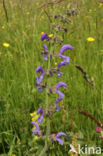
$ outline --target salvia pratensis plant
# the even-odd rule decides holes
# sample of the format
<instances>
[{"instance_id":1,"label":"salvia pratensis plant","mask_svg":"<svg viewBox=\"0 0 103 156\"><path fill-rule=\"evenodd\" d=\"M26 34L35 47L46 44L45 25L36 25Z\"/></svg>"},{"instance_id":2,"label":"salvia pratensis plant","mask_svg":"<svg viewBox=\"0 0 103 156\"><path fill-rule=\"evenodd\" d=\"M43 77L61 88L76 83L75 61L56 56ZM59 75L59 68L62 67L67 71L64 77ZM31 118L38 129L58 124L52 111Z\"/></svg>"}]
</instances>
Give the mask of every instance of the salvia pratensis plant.
<instances>
[{"instance_id":1,"label":"salvia pratensis plant","mask_svg":"<svg viewBox=\"0 0 103 156\"><path fill-rule=\"evenodd\" d=\"M70 62L70 60L69 56L65 56L64 53L65 52L68 50L72 50L73 48L71 45L67 44L62 46L59 52L59 54L54 54L52 47L52 45L48 51L48 49L46 44L43 44L43 50L41 53L41 54L43 57L44 61L46 61L48 62L48 66L45 70L43 66L39 66L37 67L35 72L38 74L39 74L36 78L36 83L35 83L37 87L39 92L41 92L45 91L46 96L45 102L43 108L38 108L38 109L35 114L36 118L33 118L33 119L31 123L33 126L33 134L37 136L38 137L44 137L45 139L45 145L39 156L43 156L46 152L48 149L49 143L51 143L55 141L59 143L61 145L65 144L64 143L63 139L60 137L67 137L67 134L64 132L59 132L55 134L53 133L52 135L51 130L50 119L51 113L57 112L56 113L62 109L59 105L59 102L64 99L64 95L59 89L62 87L67 88L67 84L66 84L63 82L59 82L54 86L50 86L51 84L49 80L49 76L50 78L53 74L58 75L55 77L59 77L62 76L63 72L60 71L61 66L64 66ZM52 58L56 56L62 59L62 61L58 63L56 67L54 68L51 67ZM54 91L58 96L58 97L53 104L49 103L49 95L53 93ZM47 43L51 41L52 39L47 33L43 33L41 37L42 42L43 41L45 40ZM41 129L45 127L40 126L43 124L43 120L46 120L46 129ZM43 85L43 80L47 73L48 77L47 82L46 81ZM33 115L31 116L33 117Z\"/></svg>"}]
</instances>

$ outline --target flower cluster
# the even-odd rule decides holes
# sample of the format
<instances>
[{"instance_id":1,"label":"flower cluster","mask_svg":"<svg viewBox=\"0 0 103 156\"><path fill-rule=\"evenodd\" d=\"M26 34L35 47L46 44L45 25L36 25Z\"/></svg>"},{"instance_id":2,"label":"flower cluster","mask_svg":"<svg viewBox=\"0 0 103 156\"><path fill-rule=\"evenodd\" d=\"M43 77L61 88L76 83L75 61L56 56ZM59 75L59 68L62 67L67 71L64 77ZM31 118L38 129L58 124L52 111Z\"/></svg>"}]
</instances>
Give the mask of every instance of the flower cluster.
<instances>
[{"instance_id":1,"label":"flower cluster","mask_svg":"<svg viewBox=\"0 0 103 156\"><path fill-rule=\"evenodd\" d=\"M36 83L35 83L38 88L38 91L41 92L45 89L44 88L48 89L50 93L52 93L52 89L48 88L48 86L42 82L44 77L48 72L50 77L51 75L52 77L53 73L56 73L59 78L63 73L64 72L60 72L61 65L62 66L64 66L70 62L70 60L69 56L65 56L64 53L65 52L68 50L72 50L74 48L71 45L67 44L61 47L59 54L56 54L57 57L62 59L62 61L58 63L56 63L56 68L54 68L46 70L41 66L38 66L36 69L36 73L40 73L39 74L36 78ZM43 136L41 134L40 126L42 123L45 115L46 118L47 116L49 117L51 113L50 112L52 108L55 111L59 111L61 108L58 104L60 101L64 99L64 94L58 89L62 87L67 88L67 84L66 84L63 82L59 82L55 85L57 86L51 87L54 88L54 93L58 94L58 97L53 105L53 106L48 105L48 106L47 110L43 108L39 108L36 112L32 113L31 114L32 118L32 122L31 123L34 127L33 131L32 131L34 134L38 136ZM63 139L59 138L62 136L67 136L64 132L60 132L56 134L49 134L48 138L52 141L56 141L61 145L63 145ZM43 49L41 53L42 57L43 55L44 61L52 60L51 59L56 55L50 53L48 49L46 44L43 44ZM44 40L48 42L49 41L53 38L53 36L52 34L48 35L47 33L42 33L41 38L42 41L44 41Z\"/></svg>"}]
</instances>

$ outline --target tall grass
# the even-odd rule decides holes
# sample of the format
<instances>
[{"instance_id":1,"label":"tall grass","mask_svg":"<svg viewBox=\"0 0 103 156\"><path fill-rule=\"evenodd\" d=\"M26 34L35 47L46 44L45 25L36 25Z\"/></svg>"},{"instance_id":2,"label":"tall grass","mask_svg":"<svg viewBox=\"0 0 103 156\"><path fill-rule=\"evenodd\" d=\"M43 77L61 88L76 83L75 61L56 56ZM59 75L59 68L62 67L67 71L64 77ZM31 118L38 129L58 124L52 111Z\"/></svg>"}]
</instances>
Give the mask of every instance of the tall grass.
<instances>
[{"instance_id":1,"label":"tall grass","mask_svg":"<svg viewBox=\"0 0 103 156\"><path fill-rule=\"evenodd\" d=\"M6 1L6 5L9 19L8 23L6 22L5 15L2 4L0 1L0 153L9 155L14 153L17 155L31 155L37 151L38 149L42 148L43 143L33 140L33 136L31 130L32 128L30 124L30 113L37 109L38 106L42 106L44 103L44 93L39 94L35 85L35 70L38 65L43 61L40 55L42 44L40 40L41 32L54 33L54 32L50 27L50 21L45 13L45 9L51 17L54 23L60 23L52 17L56 14L61 14L66 15L63 12L64 9L67 9L67 5L75 6L75 1L64 2L39 9L37 9L38 5L42 4L42 1L37 2L31 1L14 1L10 0ZM55 122L56 126L52 125L52 130L64 130L69 134L70 132L74 134L76 133L82 134L86 144L93 144L102 146L102 141L98 139L98 134L96 134L96 123L90 119L78 113L78 109L84 110L92 114L97 119L102 121L103 112L102 93L102 82L103 72L102 68L103 52L103 6L100 7L99 1L79 0L78 5L78 11L77 15L72 16L68 17L72 22L68 24L62 23L68 28L68 32L64 36L64 44L68 43L75 47L73 51L69 54L71 61L69 65L62 69L68 72L59 79L60 81L64 80L68 86L68 88L65 92L66 97L64 101L65 113L65 121L61 122L62 115L61 111L57 116L59 122L55 121L55 115L51 122ZM47 156L51 151L52 155L67 155L69 149L68 144L61 148L59 145L53 144L49 150ZM74 68L76 63L85 69L90 79L94 79L95 85L93 89L91 84L87 83L83 77L82 73L78 69ZM87 40L88 37L96 38L94 42L90 43ZM10 47L6 48L1 45L5 42L10 43ZM55 51L59 52L61 46L59 45L55 47ZM51 83L54 83L56 81L55 76ZM60 36L63 34L59 31L58 36ZM55 98L52 97L52 101L55 102ZM43 66L45 67L46 65L44 61ZM66 141L69 142L69 137ZM55 63L58 60L54 60Z\"/></svg>"}]
</instances>

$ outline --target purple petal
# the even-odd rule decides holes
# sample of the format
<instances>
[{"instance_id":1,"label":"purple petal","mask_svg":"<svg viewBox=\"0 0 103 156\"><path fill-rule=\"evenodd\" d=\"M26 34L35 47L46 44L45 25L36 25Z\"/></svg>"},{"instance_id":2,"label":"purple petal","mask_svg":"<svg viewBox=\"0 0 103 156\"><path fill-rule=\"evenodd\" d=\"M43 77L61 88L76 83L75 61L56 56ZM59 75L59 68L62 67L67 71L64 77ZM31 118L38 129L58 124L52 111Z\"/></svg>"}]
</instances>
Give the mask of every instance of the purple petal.
<instances>
[{"instance_id":1,"label":"purple petal","mask_svg":"<svg viewBox=\"0 0 103 156\"><path fill-rule=\"evenodd\" d=\"M61 107L60 108L57 104L56 107L56 111L58 111L62 108Z\"/></svg>"},{"instance_id":2,"label":"purple petal","mask_svg":"<svg viewBox=\"0 0 103 156\"><path fill-rule=\"evenodd\" d=\"M68 135L63 132L59 132L58 134L57 132L56 138L60 137L61 136L66 136Z\"/></svg>"},{"instance_id":3,"label":"purple petal","mask_svg":"<svg viewBox=\"0 0 103 156\"><path fill-rule=\"evenodd\" d=\"M61 145L65 144L64 143L63 139L60 139L56 138L55 141L59 141L57 142Z\"/></svg>"},{"instance_id":4,"label":"purple petal","mask_svg":"<svg viewBox=\"0 0 103 156\"><path fill-rule=\"evenodd\" d=\"M39 87L38 90L40 92L44 91L43 90L43 89Z\"/></svg>"},{"instance_id":5,"label":"purple petal","mask_svg":"<svg viewBox=\"0 0 103 156\"><path fill-rule=\"evenodd\" d=\"M43 54L44 60L47 61L49 59L47 58L48 50L46 44L43 44L43 48L44 48L46 54Z\"/></svg>"},{"instance_id":6,"label":"purple petal","mask_svg":"<svg viewBox=\"0 0 103 156\"><path fill-rule=\"evenodd\" d=\"M42 41L46 39L47 41L49 39L48 35L46 33L42 33L44 34L41 36L41 39Z\"/></svg>"},{"instance_id":7,"label":"purple petal","mask_svg":"<svg viewBox=\"0 0 103 156\"><path fill-rule=\"evenodd\" d=\"M52 55L50 55L50 59L52 59Z\"/></svg>"},{"instance_id":8,"label":"purple petal","mask_svg":"<svg viewBox=\"0 0 103 156\"><path fill-rule=\"evenodd\" d=\"M49 60L48 59L46 54L43 55L45 56L43 56L45 61Z\"/></svg>"},{"instance_id":9,"label":"purple petal","mask_svg":"<svg viewBox=\"0 0 103 156\"><path fill-rule=\"evenodd\" d=\"M41 113L40 114L40 115L37 120L39 124L43 122L42 121L44 116L44 110L41 108L40 107L37 111L37 114Z\"/></svg>"},{"instance_id":10,"label":"purple petal","mask_svg":"<svg viewBox=\"0 0 103 156\"><path fill-rule=\"evenodd\" d=\"M55 14L54 18L56 19L57 17Z\"/></svg>"},{"instance_id":11,"label":"purple petal","mask_svg":"<svg viewBox=\"0 0 103 156\"><path fill-rule=\"evenodd\" d=\"M60 58L64 51L65 51L69 49L70 50L74 49L73 48L71 45L67 44L68 45L64 45L60 50L59 57L60 55Z\"/></svg>"},{"instance_id":12,"label":"purple petal","mask_svg":"<svg viewBox=\"0 0 103 156\"><path fill-rule=\"evenodd\" d=\"M62 92L58 91L57 94L58 92L59 96L55 103L56 104L64 98L64 94Z\"/></svg>"},{"instance_id":13,"label":"purple petal","mask_svg":"<svg viewBox=\"0 0 103 156\"><path fill-rule=\"evenodd\" d=\"M55 92L57 92L60 87L67 87L67 86L64 82L60 82L56 85Z\"/></svg>"},{"instance_id":14,"label":"purple petal","mask_svg":"<svg viewBox=\"0 0 103 156\"><path fill-rule=\"evenodd\" d=\"M41 124L43 120L43 116L45 115L40 115L37 120L39 124Z\"/></svg>"},{"instance_id":15,"label":"purple petal","mask_svg":"<svg viewBox=\"0 0 103 156\"><path fill-rule=\"evenodd\" d=\"M44 71L42 67L40 66L39 65L36 69L36 72L39 72L44 73Z\"/></svg>"},{"instance_id":16,"label":"purple petal","mask_svg":"<svg viewBox=\"0 0 103 156\"><path fill-rule=\"evenodd\" d=\"M58 73L57 77L61 77L59 76L63 75L63 72L58 72Z\"/></svg>"},{"instance_id":17,"label":"purple petal","mask_svg":"<svg viewBox=\"0 0 103 156\"><path fill-rule=\"evenodd\" d=\"M59 67L64 66L67 64L63 61L61 62L57 65L57 68L61 68Z\"/></svg>"},{"instance_id":18,"label":"purple petal","mask_svg":"<svg viewBox=\"0 0 103 156\"><path fill-rule=\"evenodd\" d=\"M44 76L44 74L39 75L41 76L36 77L36 85L39 86ZM41 91L40 87L39 90L40 91Z\"/></svg>"},{"instance_id":19,"label":"purple petal","mask_svg":"<svg viewBox=\"0 0 103 156\"><path fill-rule=\"evenodd\" d=\"M39 108L37 111L37 115L38 114L43 112L43 108Z\"/></svg>"},{"instance_id":20,"label":"purple petal","mask_svg":"<svg viewBox=\"0 0 103 156\"><path fill-rule=\"evenodd\" d=\"M64 62L67 63L71 62L70 61L70 57L68 56L61 56L61 58L64 58Z\"/></svg>"},{"instance_id":21,"label":"purple petal","mask_svg":"<svg viewBox=\"0 0 103 156\"><path fill-rule=\"evenodd\" d=\"M68 31L66 27L64 30L66 33Z\"/></svg>"},{"instance_id":22,"label":"purple petal","mask_svg":"<svg viewBox=\"0 0 103 156\"><path fill-rule=\"evenodd\" d=\"M53 91L50 87L49 91L52 95Z\"/></svg>"},{"instance_id":23,"label":"purple petal","mask_svg":"<svg viewBox=\"0 0 103 156\"><path fill-rule=\"evenodd\" d=\"M44 48L47 53L48 51L46 44L43 44L43 48Z\"/></svg>"},{"instance_id":24,"label":"purple petal","mask_svg":"<svg viewBox=\"0 0 103 156\"><path fill-rule=\"evenodd\" d=\"M67 87L67 86L64 82L60 82L56 85L55 92L58 93L59 97L57 99L55 103L56 109L58 112L60 109L60 107L56 104L64 98L64 95L61 91L57 90L61 87Z\"/></svg>"},{"instance_id":25,"label":"purple petal","mask_svg":"<svg viewBox=\"0 0 103 156\"><path fill-rule=\"evenodd\" d=\"M45 73L44 74L44 69L40 66L38 66L36 70L36 72L39 72L40 73L41 71L41 75L36 77L36 85L39 86L43 78ZM40 91L41 91L40 87L39 90Z\"/></svg>"},{"instance_id":26,"label":"purple petal","mask_svg":"<svg viewBox=\"0 0 103 156\"><path fill-rule=\"evenodd\" d=\"M32 124L37 128L31 132L35 133L33 134L39 133L40 129L38 124L36 122L32 121L31 124Z\"/></svg>"}]
</instances>

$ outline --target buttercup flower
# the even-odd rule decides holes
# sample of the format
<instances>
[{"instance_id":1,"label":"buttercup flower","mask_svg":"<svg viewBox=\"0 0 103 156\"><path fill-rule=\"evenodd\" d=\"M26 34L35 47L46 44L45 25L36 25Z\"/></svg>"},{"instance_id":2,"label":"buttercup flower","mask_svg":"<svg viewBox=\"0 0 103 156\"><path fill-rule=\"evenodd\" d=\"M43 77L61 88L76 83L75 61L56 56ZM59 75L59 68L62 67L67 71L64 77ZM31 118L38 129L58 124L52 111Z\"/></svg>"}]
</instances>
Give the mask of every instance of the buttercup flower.
<instances>
[{"instance_id":1,"label":"buttercup flower","mask_svg":"<svg viewBox=\"0 0 103 156\"><path fill-rule=\"evenodd\" d=\"M28 15L31 13L29 12L25 13Z\"/></svg>"},{"instance_id":2,"label":"buttercup flower","mask_svg":"<svg viewBox=\"0 0 103 156\"><path fill-rule=\"evenodd\" d=\"M4 48L5 47L9 47L10 45L7 43L3 43Z\"/></svg>"},{"instance_id":3,"label":"buttercup flower","mask_svg":"<svg viewBox=\"0 0 103 156\"><path fill-rule=\"evenodd\" d=\"M40 114L40 115L37 120L39 124L41 124L43 120L43 118L45 114L43 109L41 108L40 107L37 111L37 115Z\"/></svg>"},{"instance_id":4,"label":"buttercup flower","mask_svg":"<svg viewBox=\"0 0 103 156\"><path fill-rule=\"evenodd\" d=\"M92 42L96 40L92 37L88 37L87 40L88 42Z\"/></svg>"},{"instance_id":5,"label":"buttercup flower","mask_svg":"<svg viewBox=\"0 0 103 156\"><path fill-rule=\"evenodd\" d=\"M103 7L103 3L100 3L99 6L100 8Z\"/></svg>"},{"instance_id":6,"label":"buttercup flower","mask_svg":"<svg viewBox=\"0 0 103 156\"><path fill-rule=\"evenodd\" d=\"M55 103L56 109L58 112L61 108L56 104L64 98L64 95L61 91L57 90L61 87L67 87L67 86L64 82L60 82L56 85L55 90L55 92L58 93L59 97L57 99Z\"/></svg>"},{"instance_id":7,"label":"buttercup flower","mask_svg":"<svg viewBox=\"0 0 103 156\"><path fill-rule=\"evenodd\" d=\"M36 2L36 6L39 6L39 2Z\"/></svg>"},{"instance_id":8,"label":"buttercup flower","mask_svg":"<svg viewBox=\"0 0 103 156\"><path fill-rule=\"evenodd\" d=\"M30 113L30 116L33 118L30 120L34 121L37 120L39 116L38 117L37 112L33 112L35 113Z\"/></svg>"},{"instance_id":9,"label":"buttercup flower","mask_svg":"<svg viewBox=\"0 0 103 156\"><path fill-rule=\"evenodd\" d=\"M61 48L59 53L59 57L64 58L64 62L67 63L71 62L70 61L70 58L67 56L61 55L65 52L64 51L68 50L72 50L74 48L70 45L68 44L66 45L65 45Z\"/></svg>"},{"instance_id":10,"label":"buttercup flower","mask_svg":"<svg viewBox=\"0 0 103 156\"><path fill-rule=\"evenodd\" d=\"M1 28L4 30L5 28L4 24Z\"/></svg>"},{"instance_id":11,"label":"buttercup flower","mask_svg":"<svg viewBox=\"0 0 103 156\"><path fill-rule=\"evenodd\" d=\"M57 66L57 62L53 63L56 65L54 66Z\"/></svg>"},{"instance_id":12,"label":"buttercup flower","mask_svg":"<svg viewBox=\"0 0 103 156\"><path fill-rule=\"evenodd\" d=\"M89 9L89 13L93 12L92 11L92 9Z\"/></svg>"},{"instance_id":13,"label":"buttercup flower","mask_svg":"<svg viewBox=\"0 0 103 156\"><path fill-rule=\"evenodd\" d=\"M52 38L53 36L53 34L50 34L49 37Z\"/></svg>"},{"instance_id":14,"label":"buttercup flower","mask_svg":"<svg viewBox=\"0 0 103 156\"><path fill-rule=\"evenodd\" d=\"M65 133L61 132L57 133L57 135L55 137L55 141L59 141L57 142L61 145L65 144L64 143L63 139L59 139L59 137L63 136L67 136Z\"/></svg>"},{"instance_id":15,"label":"buttercup flower","mask_svg":"<svg viewBox=\"0 0 103 156\"><path fill-rule=\"evenodd\" d=\"M43 33L45 32L41 32L41 35L45 34Z\"/></svg>"},{"instance_id":16,"label":"buttercup flower","mask_svg":"<svg viewBox=\"0 0 103 156\"><path fill-rule=\"evenodd\" d=\"M35 122L33 121L30 123L32 124L37 128L31 132L35 133L33 134L39 133L40 129L39 125Z\"/></svg>"},{"instance_id":17,"label":"buttercup flower","mask_svg":"<svg viewBox=\"0 0 103 156\"><path fill-rule=\"evenodd\" d=\"M38 66L36 70L36 72L40 72L39 73L41 72L41 75L37 77L36 78L36 85L39 86L43 78L45 73L44 74L44 69L40 66Z\"/></svg>"}]
</instances>

